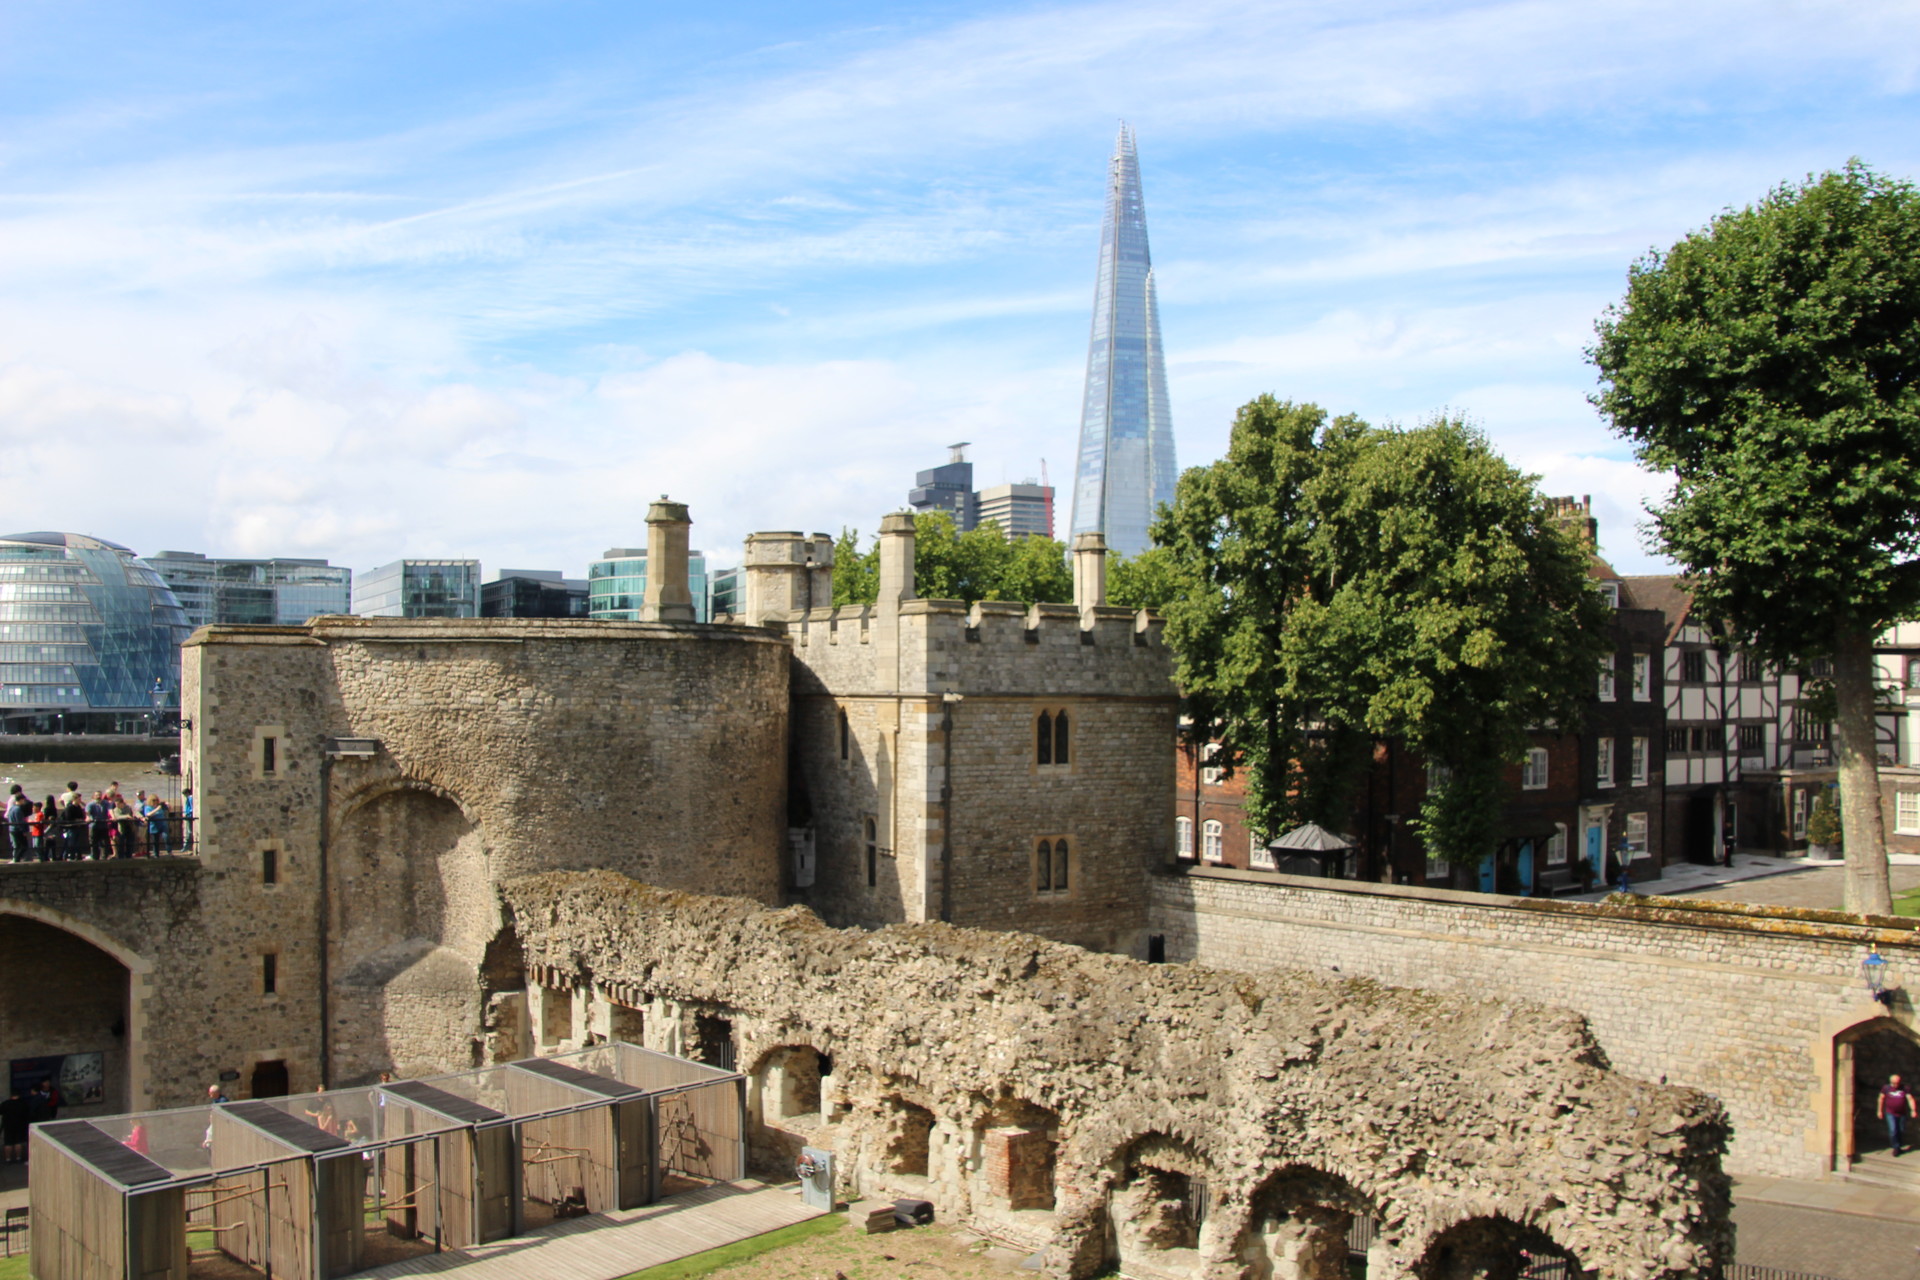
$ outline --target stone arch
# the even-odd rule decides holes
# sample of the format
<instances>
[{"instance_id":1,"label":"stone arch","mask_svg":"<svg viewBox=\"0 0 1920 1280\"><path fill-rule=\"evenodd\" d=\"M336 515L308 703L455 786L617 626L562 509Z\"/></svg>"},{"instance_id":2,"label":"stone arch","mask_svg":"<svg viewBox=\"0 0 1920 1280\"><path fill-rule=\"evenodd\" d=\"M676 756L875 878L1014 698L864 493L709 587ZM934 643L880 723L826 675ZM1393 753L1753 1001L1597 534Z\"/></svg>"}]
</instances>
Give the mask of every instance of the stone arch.
<instances>
[{"instance_id":1,"label":"stone arch","mask_svg":"<svg viewBox=\"0 0 1920 1280\"><path fill-rule=\"evenodd\" d=\"M981 1099L973 1124L975 1178L972 1199L975 1212L1012 1214L1034 1211L1051 1213L1056 1205L1055 1176L1059 1146L1059 1117L1055 1112L1018 1096L1004 1095L990 1102Z\"/></svg>"},{"instance_id":2,"label":"stone arch","mask_svg":"<svg viewBox=\"0 0 1920 1280\"><path fill-rule=\"evenodd\" d=\"M749 1155L756 1167L783 1180L792 1176L792 1166L804 1147L817 1144L826 1119L825 1076L831 1073L831 1060L816 1047L796 1038L784 1040L758 1054L748 1072L747 1101L750 1134Z\"/></svg>"},{"instance_id":3,"label":"stone arch","mask_svg":"<svg viewBox=\"0 0 1920 1280\"><path fill-rule=\"evenodd\" d=\"M1865 1156L1888 1147L1885 1131L1874 1114L1878 1090L1890 1074L1899 1073L1908 1087L1920 1087L1920 1031L1894 1015L1881 1015L1853 1024L1833 1036L1833 1091L1832 1122L1835 1168L1843 1173ZM1910 1133L1920 1137L1920 1121L1909 1121Z\"/></svg>"},{"instance_id":4,"label":"stone arch","mask_svg":"<svg viewBox=\"0 0 1920 1280\"><path fill-rule=\"evenodd\" d=\"M933 1138L938 1119L933 1109L895 1091L885 1094L880 1101L883 1126L880 1153L881 1162L889 1173L902 1177L929 1179L931 1175Z\"/></svg>"},{"instance_id":5,"label":"stone arch","mask_svg":"<svg viewBox=\"0 0 1920 1280\"><path fill-rule=\"evenodd\" d=\"M10 1059L65 1058L59 1083L76 1115L103 1114L151 1107L147 1060L147 1028L153 964L99 928L57 910L23 902L0 901L0 970L8 976L0 995L0 1043L7 1044Z\"/></svg>"},{"instance_id":6,"label":"stone arch","mask_svg":"<svg viewBox=\"0 0 1920 1280\"><path fill-rule=\"evenodd\" d=\"M1567 1259L1566 1275L1573 1280L1588 1274L1571 1252L1556 1242L1546 1231L1499 1214L1467 1217L1432 1235L1410 1270L1414 1280L1524 1280L1539 1264Z\"/></svg>"},{"instance_id":7,"label":"stone arch","mask_svg":"<svg viewBox=\"0 0 1920 1280\"><path fill-rule=\"evenodd\" d=\"M1245 1263L1247 1280L1347 1280L1351 1233L1356 1221L1380 1217L1373 1198L1340 1176L1306 1163L1287 1163L1262 1178L1247 1198L1245 1224L1240 1232L1236 1252Z\"/></svg>"},{"instance_id":8,"label":"stone arch","mask_svg":"<svg viewBox=\"0 0 1920 1280\"><path fill-rule=\"evenodd\" d=\"M1151 1280L1181 1280L1200 1275L1212 1238L1210 1211L1217 1180L1212 1162L1191 1142L1160 1131L1139 1136L1118 1151L1109 1166L1114 1179L1107 1192L1108 1261L1125 1274Z\"/></svg>"},{"instance_id":9,"label":"stone arch","mask_svg":"<svg viewBox=\"0 0 1920 1280\"><path fill-rule=\"evenodd\" d=\"M503 924L484 831L460 797L431 783L389 778L355 792L341 805L330 839L331 930L335 957L335 1074L341 1081L368 1080L385 1068L412 1075L471 1068L485 1058L486 1029L484 969Z\"/></svg>"}]
</instances>

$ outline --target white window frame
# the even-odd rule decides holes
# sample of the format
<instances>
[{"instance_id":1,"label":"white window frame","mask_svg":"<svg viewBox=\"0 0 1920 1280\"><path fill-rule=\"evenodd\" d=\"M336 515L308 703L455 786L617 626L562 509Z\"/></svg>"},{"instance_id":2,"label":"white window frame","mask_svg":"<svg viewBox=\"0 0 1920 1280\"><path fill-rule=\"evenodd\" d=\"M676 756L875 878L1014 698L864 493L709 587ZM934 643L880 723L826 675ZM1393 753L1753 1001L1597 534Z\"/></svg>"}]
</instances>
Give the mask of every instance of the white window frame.
<instances>
[{"instance_id":1,"label":"white window frame","mask_svg":"<svg viewBox=\"0 0 1920 1280\"><path fill-rule=\"evenodd\" d=\"M1201 780L1204 785L1219 786L1222 776L1222 771L1220 767L1208 763L1204 763L1201 772ZM1220 743L1210 742L1203 747L1202 762L1209 762L1215 759L1220 749Z\"/></svg>"},{"instance_id":2,"label":"white window frame","mask_svg":"<svg viewBox=\"0 0 1920 1280\"><path fill-rule=\"evenodd\" d=\"M1445 861L1429 856L1426 860L1426 879L1430 880L1440 878L1451 879L1452 871L1451 865Z\"/></svg>"},{"instance_id":3,"label":"white window frame","mask_svg":"<svg viewBox=\"0 0 1920 1280\"><path fill-rule=\"evenodd\" d=\"M1605 664L1598 673L1597 700L1604 702L1614 702L1617 698L1617 665L1614 657L1610 654Z\"/></svg>"},{"instance_id":4,"label":"white window frame","mask_svg":"<svg viewBox=\"0 0 1920 1280\"><path fill-rule=\"evenodd\" d=\"M1530 748L1523 764L1521 784L1523 790L1541 790L1547 788L1549 781L1550 761L1549 752L1543 748Z\"/></svg>"},{"instance_id":5,"label":"white window frame","mask_svg":"<svg viewBox=\"0 0 1920 1280\"><path fill-rule=\"evenodd\" d=\"M1219 864L1224 861L1223 846L1223 825L1219 820L1208 819L1202 825L1202 834L1201 855L1202 861L1211 864Z\"/></svg>"},{"instance_id":6,"label":"white window frame","mask_svg":"<svg viewBox=\"0 0 1920 1280\"><path fill-rule=\"evenodd\" d=\"M1193 834L1193 819L1185 816L1177 816L1175 832L1176 836L1176 855L1179 859L1191 861L1194 857Z\"/></svg>"},{"instance_id":7,"label":"white window frame","mask_svg":"<svg viewBox=\"0 0 1920 1280\"><path fill-rule=\"evenodd\" d=\"M1260 836L1249 833L1249 867L1253 869L1266 870L1277 870L1277 864L1272 851Z\"/></svg>"},{"instance_id":8,"label":"white window frame","mask_svg":"<svg viewBox=\"0 0 1920 1280\"><path fill-rule=\"evenodd\" d=\"M1791 827L1793 838L1802 839L1807 838L1809 807L1808 792L1804 789L1793 789L1790 807L1791 813Z\"/></svg>"},{"instance_id":9,"label":"white window frame","mask_svg":"<svg viewBox=\"0 0 1920 1280\"><path fill-rule=\"evenodd\" d=\"M1640 787L1648 785L1650 762L1650 740L1643 736L1636 736L1631 739L1629 760L1630 786Z\"/></svg>"},{"instance_id":10,"label":"white window frame","mask_svg":"<svg viewBox=\"0 0 1920 1280\"><path fill-rule=\"evenodd\" d=\"M1634 701L1651 701L1651 658L1649 654L1635 652L1632 656L1632 696Z\"/></svg>"},{"instance_id":11,"label":"white window frame","mask_svg":"<svg viewBox=\"0 0 1920 1280\"><path fill-rule=\"evenodd\" d=\"M1555 823L1555 835L1548 840L1544 855L1546 866L1563 866L1567 864L1569 848L1568 827L1566 823Z\"/></svg>"},{"instance_id":12,"label":"white window frame","mask_svg":"<svg viewBox=\"0 0 1920 1280\"><path fill-rule=\"evenodd\" d=\"M1895 834L1920 835L1920 791L1896 791L1895 796Z\"/></svg>"},{"instance_id":13,"label":"white window frame","mask_svg":"<svg viewBox=\"0 0 1920 1280\"><path fill-rule=\"evenodd\" d=\"M1604 580L1599 583L1600 593L1610 607L1617 609L1621 607L1621 585L1618 581Z\"/></svg>"},{"instance_id":14,"label":"white window frame","mask_svg":"<svg viewBox=\"0 0 1920 1280\"><path fill-rule=\"evenodd\" d=\"M1431 762L1426 765L1425 772L1425 785L1426 793L1431 794L1451 781L1452 771L1450 766Z\"/></svg>"},{"instance_id":15,"label":"white window frame","mask_svg":"<svg viewBox=\"0 0 1920 1280\"><path fill-rule=\"evenodd\" d=\"M1615 786L1615 740L1609 736L1596 739L1596 767L1595 782L1597 787L1608 788Z\"/></svg>"},{"instance_id":16,"label":"white window frame","mask_svg":"<svg viewBox=\"0 0 1920 1280\"><path fill-rule=\"evenodd\" d=\"M1650 857L1648 815L1644 812L1626 814L1624 835L1631 861Z\"/></svg>"}]
</instances>

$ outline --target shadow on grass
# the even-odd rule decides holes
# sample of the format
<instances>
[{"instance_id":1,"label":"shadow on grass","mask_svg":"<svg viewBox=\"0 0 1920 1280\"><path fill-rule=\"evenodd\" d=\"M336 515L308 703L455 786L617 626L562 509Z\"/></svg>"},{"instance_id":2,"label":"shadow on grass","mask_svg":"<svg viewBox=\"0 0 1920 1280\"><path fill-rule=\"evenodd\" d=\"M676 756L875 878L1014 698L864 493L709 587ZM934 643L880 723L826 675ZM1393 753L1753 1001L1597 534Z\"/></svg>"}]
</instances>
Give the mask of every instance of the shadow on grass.
<instances>
[{"instance_id":1,"label":"shadow on grass","mask_svg":"<svg viewBox=\"0 0 1920 1280\"><path fill-rule=\"evenodd\" d=\"M621 1280L691 1280L706 1276L723 1267L737 1264L788 1245L841 1230L847 1223L846 1217L839 1214L828 1214L727 1245L632 1273ZM0 1273L0 1280L7 1280L4 1273Z\"/></svg>"}]
</instances>

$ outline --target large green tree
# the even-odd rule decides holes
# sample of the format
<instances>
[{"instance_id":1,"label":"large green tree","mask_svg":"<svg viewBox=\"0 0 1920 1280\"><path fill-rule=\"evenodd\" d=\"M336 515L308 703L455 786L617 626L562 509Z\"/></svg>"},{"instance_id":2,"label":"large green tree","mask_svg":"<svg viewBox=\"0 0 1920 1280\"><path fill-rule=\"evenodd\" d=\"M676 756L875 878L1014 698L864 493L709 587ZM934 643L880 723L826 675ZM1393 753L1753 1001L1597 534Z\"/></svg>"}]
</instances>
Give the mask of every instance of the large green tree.
<instances>
[{"instance_id":1,"label":"large green tree","mask_svg":"<svg viewBox=\"0 0 1920 1280\"><path fill-rule=\"evenodd\" d=\"M1199 730L1213 734L1248 776L1248 805L1254 826L1270 832L1305 819L1345 826L1356 782L1376 738L1396 736L1447 772L1426 798L1418 822L1432 855L1456 863L1476 863L1497 845L1502 769L1524 756L1531 725L1576 725L1608 648L1608 612L1586 576L1586 551L1552 517L1535 483L1499 458L1476 430L1458 418L1440 418L1414 429L1374 428L1351 416L1329 421L1323 409L1262 397L1240 410L1224 460L1186 473L1154 536L1170 553L1175 588L1163 609Z\"/></svg>"},{"instance_id":2,"label":"large green tree","mask_svg":"<svg viewBox=\"0 0 1920 1280\"><path fill-rule=\"evenodd\" d=\"M1845 905L1849 911L1890 914L1874 724L1874 644L1879 632L1920 608L1920 229L1920 197L1911 184L1882 177L1856 161L1840 171L1779 188L1755 206L1721 214L1706 228L1632 265L1625 298L1601 319L1590 355L1603 380L1595 402L1646 465L1673 476L1672 491L1652 508L1659 545L1683 567L1702 613L1726 627L1736 642L1788 667L1830 658L1846 855Z\"/></svg>"},{"instance_id":3,"label":"large green tree","mask_svg":"<svg viewBox=\"0 0 1920 1280\"><path fill-rule=\"evenodd\" d=\"M961 534L949 514L936 510L915 516L915 594L920 598L1059 603L1072 601L1073 583L1063 543L1034 534L1010 540L991 522ZM878 597L878 539L861 552L857 532L844 528L835 545L834 604L872 604Z\"/></svg>"}]
</instances>

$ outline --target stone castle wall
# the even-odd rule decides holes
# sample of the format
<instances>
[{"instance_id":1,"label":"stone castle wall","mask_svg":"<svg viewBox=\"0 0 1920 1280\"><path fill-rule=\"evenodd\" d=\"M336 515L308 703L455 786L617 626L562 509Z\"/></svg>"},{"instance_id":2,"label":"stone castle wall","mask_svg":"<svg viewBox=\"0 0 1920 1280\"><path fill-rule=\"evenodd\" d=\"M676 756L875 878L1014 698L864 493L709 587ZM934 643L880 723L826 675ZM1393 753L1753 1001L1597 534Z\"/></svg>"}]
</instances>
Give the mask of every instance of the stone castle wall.
<instances>
[{"instance_id":1,"label":"stone castle wall","mask_svg":"<svg viewBox=\"0 0 1920 1280\"><path fill-rule=\"evenodd\" d=\"M1471 1275L1475 1241L1551 1240L1603 1274L1657 1280L1701 1273L1726 1250L1727 1187L1716 1158L1725 1133L1718 1104L1696 1091L1638 1082L1596 1067L1594 1045L1578 1017L1536 1006L1406 991L1309 972L1244 975L1095 954L1020 934L927 925L837 931L799 907L773 912L739 901L667 893L605 873L555 873L508 883L504 891L538 1005L554 990L575 1035L618 1026L656 1048L713 1053L726 1040L747 1072L762 1161L789 1161L801 1143L832 1149L845 1196L928 1196L946 1217L1046 1254L1049 1273L1085 1277L1116 1258L1134 1275L1345 1275L1344 1224L1357 1212L1383 1224L1368 1274L1378 1278ZM1183 1234L1180 1203L1200 1179L1211 1204L1203 1225ZM1303 1253L1332 1258L1331 1270L1279 1267Z\"/></svg>"},{"instance_id":2,"label":"stone castle wall","mask_svg":"<svg viewBox=\"0 0 1920 1280\"><path fill-rule=\"evenodd\" d=\"M1835 1037L1889 1014L1911 1026L1911 1002L1885 1008L1870 999L1860 972L1861 960L1875 946L1888 958L1893 985L1920 983L1920 934L1909 928L1868 928L1831 914L1658 899L1627 905L1588 904L1390 887L1220 870L1154 877L1152 928L1165 937L1167 959L1251 972L1305 969L1414 988L1552 1003L1583 1014L1615 1070L1701 1089L1723 1099L1734 1127L1728 1162L1734 1172L1791 1177L1824 1177L1834 1157Z\"/></svg>"},{"instance_id":3,"label":"stone castle wall","mask_svg":"<svg viewBox=\"0 0 1920 1280\"><path fill-rule=\"evenodd\" d=\"M183 710L197 730L183 741L184 768L199 790L201 856L211 876L205 906L221 983L211 994L236 1024L228 1056L284 1055L297 1090L320 1079L322 958L327 969L325 1031L334 1082L361 1081L390 1066L411 1073L469 1067L483 1054L491 991L483 970L501 923L494 885L506 877L559 867L606 867L663 884L779 901L787 750L787 646L759 629L642 623L329 619L294 628L205 628L183 650ZM277 993L260 990L262 956L276 952ZM330 756L329 741L362 741Z\"/></svg>"},{"instance_id":4,"label":"stone castle wall","mask_svg":"<svg viewBox=\"0 0 1920 1280\"><path fill-rule=\"evenodd\" d=\"M908 920L941 919L986 927L1015 927L1104 950L1139 952L1145 917L1145 872L1170 846L1175 699L1159 621L1120 609L909 599L890 610L863 606L816 610L771 623L794 644L795 756L817 853L817 883L799 896L836 924L873 926ZM1041 766L1036 756L1036 720L1064 711L1073 727L1068 764ZM1068 890L1037 888L1035 860L1042 839L1053 849L1064 838L1070 850Z\"/></svg>"}]
</instances>

